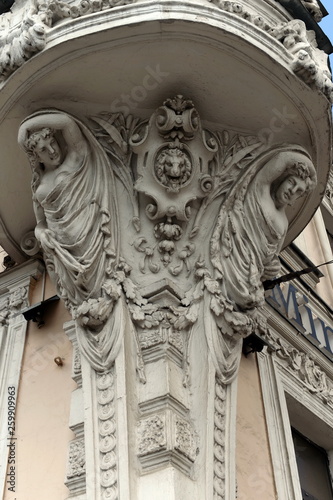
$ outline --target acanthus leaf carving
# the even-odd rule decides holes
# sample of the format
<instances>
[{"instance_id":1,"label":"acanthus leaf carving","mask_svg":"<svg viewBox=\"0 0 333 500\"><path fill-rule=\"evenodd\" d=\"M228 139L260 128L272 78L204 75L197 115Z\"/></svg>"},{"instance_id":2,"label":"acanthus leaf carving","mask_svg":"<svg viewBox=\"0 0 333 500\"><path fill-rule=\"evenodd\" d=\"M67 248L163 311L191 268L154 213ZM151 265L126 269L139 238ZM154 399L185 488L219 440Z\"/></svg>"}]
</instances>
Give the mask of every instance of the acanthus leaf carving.
<instances>
[{"instance_id":1,"label":"acanthus leaf carving","mask_svg":"<svg viewBox=\"0 0 333 500\"><path fill-rule=\"evenodd\" d=\"M198 442L197 436L196 436L190 423L183 419L178 416L174 416L173 422L174 428L174 437L175 441L174 445L175 449L186 456L190 461L194 462L198 452L197 442Z\"/></svg>"},{"instance_id":2,"label":"acanthus leaf carving","mask_svg":"<svg viewBox=\"0 0 333 500\"><path fill-rule=\"evenodd\" d=\"M244 337L254 332L266 334L263 281L276 276L280 270L278 256L288 225L286 207L315 187L316 173L309 154L301 146L288 144L267 146L253 136L245 136L226 130L218 132L203 129L199 116L192 102L179 95L167 101L147 121L107 113L93 118L95 128L91 131L81 120L58 110L40 110L22 122L19 133L19 142L27 154L33 170L32 191L37 223L35 235L43 252L47 268L75 321L78 346L94 370L96 412L99 446L100 491L103 498L117 498L118 492L117 426L115 383L115 362L126 335L136 356L136 368L140 382L145 383L149 372L144 365L164 358L177 366L177 373L183 377L181 390L186 391L191 383L191 349L196 335L203 334L215 371L214 494L217 499L225 497L225 426L226 388L237 375ZM147 471L170 462L190 476L197 455L199 442L188 409L174 402L167 407L162 399L138 420L137 439L137 454L143 469Z\"/></svg>"},{"instance_id":3,"label":"acanthus leaf carving","mask_svg":"<svg viewBox=\"0 0 333 500\"><path fill-rule=\"evenodd\" d=\"M189 473L198 453L198 447L199 441L191 421L180 416L175 410L167 409L167 410L141 418L138 423L137 430L137 453L143 468L148 470L160 466L165 463L171 463L187 474Z\"/></svg>"}]
</instances>

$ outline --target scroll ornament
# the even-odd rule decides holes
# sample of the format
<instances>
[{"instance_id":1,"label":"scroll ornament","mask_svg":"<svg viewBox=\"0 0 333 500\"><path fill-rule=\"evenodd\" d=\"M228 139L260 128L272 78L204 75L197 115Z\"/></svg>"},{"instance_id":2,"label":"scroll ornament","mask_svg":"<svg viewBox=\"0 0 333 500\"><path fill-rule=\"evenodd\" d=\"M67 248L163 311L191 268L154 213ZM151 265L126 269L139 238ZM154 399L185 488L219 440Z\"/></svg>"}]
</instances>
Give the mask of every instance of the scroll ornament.
<instances>
[{"instance_id":1,"label":"scroll ornament","mask_svg":"<svg viewBox=\"0 0 333 500\"><path fill-rule=\"evenodd\" d=\"M42 110L28 117L20 126L19 142L27 153L33 170L32 191L37 223L35 234L43 251L47 267L77 325L79 346L97 371L109 370L115 358L124 332L134 338L137 348L137 365L140 378L144 380L143 348L154 338L167 338L176 345L183 358L186 384L189 375L191 337L204 334L221 383L228 383L236 376L241 352L242 338L253 332L266 332L266 324L261 311L264 304L262 281L276 276L279 271L278 257L288 226L285 208L316 186L316 173L308 153L298 145L279 145L269 148L254 136L243 136L226 131L216 133L202 128L201 120L193 102L178 95L165 101L146 123L135 118L105 113L92 118L94 126L91 130L76 118L56 110ZM120 213L125 210L130 214L131 222L126 231L121 228ZM148 278L149 289L141 284Z\"/></svg>"}]
</instances>

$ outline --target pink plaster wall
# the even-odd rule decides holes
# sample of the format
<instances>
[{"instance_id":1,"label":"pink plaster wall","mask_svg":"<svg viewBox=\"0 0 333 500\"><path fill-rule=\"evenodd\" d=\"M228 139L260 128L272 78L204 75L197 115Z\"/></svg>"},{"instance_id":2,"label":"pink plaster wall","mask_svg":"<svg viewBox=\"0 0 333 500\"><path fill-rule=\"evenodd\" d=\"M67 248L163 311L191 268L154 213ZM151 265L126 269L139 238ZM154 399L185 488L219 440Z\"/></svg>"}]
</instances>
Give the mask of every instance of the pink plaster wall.
<instances>
[{"instance_id":1,"label":"pink plaster wall","mask_svg":"<svg viewBox=\"0 0 333 500\"><path fill-rule=\"evenodd\" d=\"M265 418L260 383L255 354L250 354L248 358L242 357L239 374L238 385L237 434L236 457L237 475L238 495L237 500L276 500L276 495Z\"/></svg>"},{"instance_id":2,"label":"pink plaster wall","mask_svg":"<svg viewBox=\"0 0 333 500\"><path fill-rule=\"evenodd\" d=\"M62 328L63 323L68 320L69 316L64 307L63 303L59 301L50 310L45 319L47 324L38 330L36 323L29 322L20 383L16 419L16 494L6 492L3 500L61 500L68 498L69 491L64 484L66 469L68 442L75 437L68 427L71 393L77 385L71 378L71 365L72 351L71 344ZM32 304L40 301L41 291L41 283L39 281L31 293ZM53 361L57 355L64 359L64 365L60 367ZM46 289L46 298L55 293L48 282Z\"/></svg>"}]
</instances>

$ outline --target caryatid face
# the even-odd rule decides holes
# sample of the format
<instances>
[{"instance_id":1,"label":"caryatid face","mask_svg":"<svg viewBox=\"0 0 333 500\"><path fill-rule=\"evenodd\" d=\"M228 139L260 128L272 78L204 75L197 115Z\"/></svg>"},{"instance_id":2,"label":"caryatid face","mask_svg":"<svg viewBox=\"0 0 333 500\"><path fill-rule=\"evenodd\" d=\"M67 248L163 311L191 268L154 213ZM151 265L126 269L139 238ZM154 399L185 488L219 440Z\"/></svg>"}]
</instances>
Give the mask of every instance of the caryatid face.
<instances>
[{"instance_id":1,"label":"caryatid face","mask_svg":"<svg viewBox=\"0 0 333 500\"><path fill-rule=\"evenodd\" d=\"M307 189L307 185L306 180L300 178L294 175L290 175L285 179L282 182L278 187L275 194L275 201L278 208L280 208L286 205L291 205L300 197L305 193Z\"/></svg>"},{"instance_id":2,"label":"caryatid face","mask_svg":"<svg viewBox=\"0 0 333 500\"><path fill-rule=\"evenodd\" d=\"M62 162L62 156L60 148L58 143L53 136L45 137L40 137L35 147L35 152L39 161L44 165L46 169L50 169L57 168Z\"/></svg>"}]
</instances>

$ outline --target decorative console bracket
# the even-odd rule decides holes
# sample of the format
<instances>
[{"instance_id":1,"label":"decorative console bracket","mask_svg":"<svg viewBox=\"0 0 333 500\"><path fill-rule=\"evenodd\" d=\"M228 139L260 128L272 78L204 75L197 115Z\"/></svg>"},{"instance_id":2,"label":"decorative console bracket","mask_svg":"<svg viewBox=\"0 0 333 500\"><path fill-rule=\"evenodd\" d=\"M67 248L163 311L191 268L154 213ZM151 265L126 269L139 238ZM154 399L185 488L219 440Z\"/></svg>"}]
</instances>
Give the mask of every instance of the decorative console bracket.
<instances>
[{"instance_id":1,"label":"decorative console bracket","mask_svg":"<svg viewBox=\"0 0 333 500\"><path fill-rule=\"evenodd\" d=\"M135 480L140 482L138 499L147 498L147 480L163 468L166 484L177 484L167 478L172 466L186 483L184 498L204 498L209 488L214 488L214 499L224 499L227 491L234 497L232 454L232 427L235 421L233 398L243 339L251 335L265 338L267 329L264 311L264 281L275 277L280 270L278 256L289 225L285 208L316 186L316 172L308 152L296 144L265 145L255 136L243 136L228 130L217 132L204 129L193 101L178 95L165 101L147 121L106 112L92 118L94 129L66 113L51 109L38 111L22 122L19 133L19 142L27 154L33 170L32 190L37 223L35 235L43 252L47 268L74 320L77 344L84 358L86 407L85 426L97 440L89 447L93 457L86 461L86 474L95 477L92 498L117 498L119 489ZM215 468L207 475L202 473L213 458ZM122 441L124 450L121 461L117 454ZM136 463L136 473L124 466ZM80 443L79 454L85 453Z\"/></svg>"}]
</instances>

